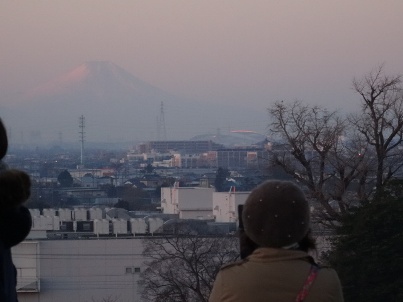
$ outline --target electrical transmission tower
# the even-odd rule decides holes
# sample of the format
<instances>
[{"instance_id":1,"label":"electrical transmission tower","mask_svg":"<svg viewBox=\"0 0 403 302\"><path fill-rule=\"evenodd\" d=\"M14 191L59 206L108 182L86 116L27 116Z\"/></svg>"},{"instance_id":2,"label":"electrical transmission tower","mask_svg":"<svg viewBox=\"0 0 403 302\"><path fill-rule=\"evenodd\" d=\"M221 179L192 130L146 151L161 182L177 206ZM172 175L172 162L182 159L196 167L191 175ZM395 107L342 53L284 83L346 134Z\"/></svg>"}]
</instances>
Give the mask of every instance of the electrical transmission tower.
<instances>
[{"instance_id":1,"label":"electrical transmission tower","mask_svg":"<svg viewBox=\"0 0 403 302\"><path fill-rule=\"evenodd\" d=\"M164 109L163 102L161 102L160 113L159 117L157 119L157 140L167 140L167 136L165 124Z\"/></svg>"},{"instance_id":2,"label":"electrical transmission tower","mask_svg":"<svg viewBox=\"0 0 403 302\"><path fill-rule=\"evenodd\" d=\"M81 156L80 161L81 167L83 164L83 158L85 133L84 128L85 130L85 119L83 115L79 117L79 126L80 130L79 132L80 136L81 150Z\"/></svg>"}]
</instances>

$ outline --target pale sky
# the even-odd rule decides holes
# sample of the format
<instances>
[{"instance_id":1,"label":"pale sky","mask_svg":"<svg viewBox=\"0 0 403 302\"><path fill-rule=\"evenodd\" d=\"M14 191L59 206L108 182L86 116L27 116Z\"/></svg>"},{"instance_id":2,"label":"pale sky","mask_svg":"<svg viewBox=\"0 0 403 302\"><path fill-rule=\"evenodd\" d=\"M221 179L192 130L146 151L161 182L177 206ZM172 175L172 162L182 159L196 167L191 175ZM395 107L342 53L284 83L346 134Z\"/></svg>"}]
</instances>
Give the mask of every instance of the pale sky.
<instances>
[{"instance_id":1,"label":"pale sky","mask_svg":"<svg viewBox=\"0 0 403 302\"><path fill-rule=\"evenodd\" d=\"M246 0L242 1L230 0L142 0L106 0L24 1L2 0L0 6L0 87L2 96L18 93L43 83L86 61L100 60L113 62L140 78L171 93L189 98L238 104L242 103L265 111L271 101L297 99L334 108L352 109L357 106L357 97L352 93L351 84L352 77L359 77L381 64L385 64L385 70L391 74L403 73L403 0L339 0L335 1L313 0Z\"/></svg>"}]
</instances>

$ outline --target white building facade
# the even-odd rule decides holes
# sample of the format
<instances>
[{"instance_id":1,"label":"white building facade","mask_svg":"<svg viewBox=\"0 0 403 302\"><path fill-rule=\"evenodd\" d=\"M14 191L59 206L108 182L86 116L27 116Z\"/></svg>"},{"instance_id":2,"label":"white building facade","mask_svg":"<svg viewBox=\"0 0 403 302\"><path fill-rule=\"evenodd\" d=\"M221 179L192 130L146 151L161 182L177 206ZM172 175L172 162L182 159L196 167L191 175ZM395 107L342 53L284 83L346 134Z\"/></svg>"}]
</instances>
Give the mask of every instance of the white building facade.
<instances>
[{"instance_id":1,"label":"white building facade","mask_svg":"<svg viewBox=\"0 0 403 302\"><path fill-rule=\"evenodd\" d=\"M213 213L216 222L238 222L238 213L237 209L239 204L244 204L250 192L213 192Z\"/></svg>"},{"instance_id":2,"label":"white building facade","mask_svg":"<svg viewBox=\"0 0 403 302\"><path fill-rule=\"evenodd\" d=\"M105 301L109 299L119 301L141 301L141 295L138 283L140 279L140 273L145 269L144 264L145 260L142 255L143 246L141 238L119 239L113 238L103 239L73 240L55 240L25 241L12 249L13 260L17 268L18 280L17 289L19 302L55 302L72 302Z\"/></svg>"},{"instance_id":3,"label":"white building facade","mask_svg":"<svg viewBox=\"0 0 403 302\"><path fill-rule=\"evenodd\" d=\"M179 214L180 219L213 219L213 206L212 199L214 188L188 187L182 187L174 186L172 187L165 187L161 188L161 207L164 214Z\"/></svg>"}]
</instances>

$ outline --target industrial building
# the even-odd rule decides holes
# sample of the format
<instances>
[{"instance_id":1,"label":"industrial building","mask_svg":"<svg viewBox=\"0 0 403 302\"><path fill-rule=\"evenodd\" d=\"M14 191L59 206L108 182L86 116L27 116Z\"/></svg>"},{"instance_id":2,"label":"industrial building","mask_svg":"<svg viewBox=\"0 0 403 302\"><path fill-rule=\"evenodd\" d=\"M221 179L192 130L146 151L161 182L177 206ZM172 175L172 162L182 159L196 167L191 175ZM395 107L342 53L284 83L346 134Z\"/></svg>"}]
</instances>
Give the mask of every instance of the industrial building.
<instances>
[{"instance_id":1,"label":"industrial building","mask_svg":"<svg viewBox=\"0 0 403 302\"><path fill-rule=\"evenodd\" d=\"M239 192L232 191L228 192L213 192L213 214L216 222L238 222L238 213L237 209L239 204L244 204L250 192Z\"/></svg>"},{"instance_id":2,"label":"industrial building","mask_svg":"<svg viewBox=\"0 0 403 302\"><path fill-rule=\"evenodd\" d=\"M180 187L175 185L172 187L165 187L161 188L161 208L163 213L168 214L178 214L180 219L213 219L212 196L215 188L189 187Z\"/></svg>"},{"instance_id":3,"label":"industrial building","mask_svg":"<svg viewBox=\"0 0 403 302\"><path fill-rule=\"evenodd\" d=\"M161 189L161 208L164 213L129 212L123 209L94 207L90 208L79 207L75 208L43 209L30 209L34 224L27 240L13 248L12 252L18 275L17 291L20 302L39 301L43 302L92 301L141 301L140 273L146 268L146 258L142 255L144 242L151 236L157 236L167 230L167 234L174 234L170 230L178 220L182 224L187 222L196 230L202 230L210 235L215 234L226 234L235 232L237 217L236 206L246 200L248 192L214 192L213 188L196 187L192 188L174 186Z\"/></svg>"},{"instance_id":4,"label":"industrial building","mask_svg":"<svg viewBox=\"0 0 403 302\"><path fill-rule=\"evenodd\" d=\"M269 158L269 154L266 149L260 148L234 148L232 149L221 149L217 151L217 167L234 168L245 168L249 169L253 168L256 169L266 167L268 163Z\"/></svg>"},{"instance_id":5,"label":"industrial building","mask_svg":"<svg viewBox=\"0 0 403 302\"><path fill-rule=\"evenodd\" d=\"M142 239L134 237L127 239L109 237L111 238L71 240L29 240L23 242L12 249L14 263L17 268L18 278L17 289L19 302L40 302L103 301L109 298L118 301L140 301L139 275L143 271L145 258L141 255L143 250Z\"/></svg>"},{"instance_id":6,"label":"industrial building","mask_svg":"<svg viewBox=\"0 0 403 302\"><path fill-rule=\"evenodd\" d=\"M183 154L196 154L214 150L216 150L223 147L223 146L214 142L210 140L196 140L192 141L188 140L184 140L182 141L151 141L141 144L138 146L140 153L149 153L152 151L162 153L173 151L181 152L179 153Z\"/></svg>"}]
</instances>

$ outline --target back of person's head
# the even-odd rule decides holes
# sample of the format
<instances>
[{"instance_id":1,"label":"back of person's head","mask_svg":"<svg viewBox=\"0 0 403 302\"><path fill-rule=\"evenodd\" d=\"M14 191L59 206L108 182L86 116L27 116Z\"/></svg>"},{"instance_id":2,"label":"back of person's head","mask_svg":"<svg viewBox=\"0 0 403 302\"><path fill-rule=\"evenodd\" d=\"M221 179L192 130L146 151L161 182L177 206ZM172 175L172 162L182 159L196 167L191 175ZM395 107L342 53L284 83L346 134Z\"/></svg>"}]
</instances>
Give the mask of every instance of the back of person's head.
<instances>
[{"instance_id":1,"label":"back of person's head","mask_svg":"<svg viewBox=\"0 0 403 302\"><path fill-rule=\"evenodd\" d=\"M297 247L301 243L308 246L301 248L304 250L314 247L310 240L305 239L309 237L310 225L310 214L309 205L302 190L292 182L286 181L270 180L263 183L257 187L251 192L246 201L243 210L242 217L246 235L260 247L284 248Z\"/></svg>"},{"instance_id":2,"label":"back of person's head","mask_svg":"<svg viewBox=\"0 0 403 302\"><path fill-rule=\"evenodd\" d=\"M31 183L30 178L25 172L19 170L13 169L8 169L6 164L4 164L2 160L5 156L7 152L8 147L8 143L7 134L5 127L1 119L0 120L0 213L20 205L26 201L29 198L30 194Z\"/></svg>"},{"instance_id":3,"label":"back of person's head","mask_svg":"<svg viewBox=\"0 0 403 302\"><path fill-rule=\"evenodd\" d=\"M30 196L31 190L31 184L30 177L24 172L19 170L13 169L8 169L6 170L0 171L0 212L7 209L16 207L23 204Z\"/></svg>"},{"instance_id":4,"label":"back of person's head","mask_svg":"<svg viewBox=\"0 0 403 302\"><path fill-rule=\"evenodd\" d=\"M1 119L0 120L0 160L2 160L5 155L6 155L8 147L8 142L7 133L4 125Z\"/></svg>"}]
</instances>

